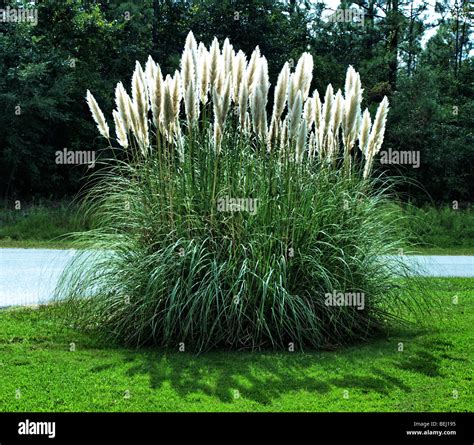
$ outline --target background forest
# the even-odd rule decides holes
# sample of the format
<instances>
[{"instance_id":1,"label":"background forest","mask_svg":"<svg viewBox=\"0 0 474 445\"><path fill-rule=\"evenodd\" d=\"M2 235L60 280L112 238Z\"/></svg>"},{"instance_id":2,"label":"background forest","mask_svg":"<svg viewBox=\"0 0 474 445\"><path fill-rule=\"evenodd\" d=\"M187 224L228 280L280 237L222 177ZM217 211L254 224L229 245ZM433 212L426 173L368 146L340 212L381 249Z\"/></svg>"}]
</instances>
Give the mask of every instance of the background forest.
<instances>
[{"instance_id":1,"label":"background forest","mask_svg":"<svg viewBox=\"0 0 474 445\"><path fill-rule=\"evenodd\" d=\"M60 150L103 150L105 142L98 137L85 101L86 88L90 88L103 109L112 109L114 85L120 80L130 79L136 59L144 64L149 54L169 73L178 68L183 44L190 29L198 39L209 45L214 35L221 41L228 36L236 48L248 53L258 44L268 59L272 89L275 84L277 71L286 60L296 60L303 51L310 51L316 61L312 87L322 91L329 82L337 89L342 87L347 66L351 64L360 72L364 85L364 104L374 113L376 104L387 94L391 106L384 149L420 151L420 166L378 165L393 175L404 175L399 190L404 198L418 204L459 202L463 208L473 195L472 167L474 156L473 134L474 104L474 65L471 27L474 13L472 4L446 0L433 4L423 0L360 0L338 4L312 1L232 0L173 1L169 0L116 1L45 0L25 3L27 7L37 7L38 24L0 22L0 197L4 200L56 200L73 196L82 186L87 167L55 164L55 153ZM363 23L332 22L326 18L336 7L360 9L364 14ZM23 1L6 1L0 8L24 6Z\"/></svg>"}]
</instances>

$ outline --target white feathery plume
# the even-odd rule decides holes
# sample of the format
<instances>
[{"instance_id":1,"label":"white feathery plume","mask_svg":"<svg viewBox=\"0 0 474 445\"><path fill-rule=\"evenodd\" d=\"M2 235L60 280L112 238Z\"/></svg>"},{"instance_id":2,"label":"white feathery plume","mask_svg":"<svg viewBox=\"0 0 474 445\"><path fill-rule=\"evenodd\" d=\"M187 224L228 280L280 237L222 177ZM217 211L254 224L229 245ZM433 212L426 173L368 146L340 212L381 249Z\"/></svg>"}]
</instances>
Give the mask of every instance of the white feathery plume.
<instances>
[{"instance_id":1,"label":"white feathery plume","mask_svg":"<svg viewBox=\"0 0 474 445\"><path fill-rule=\"evenodd\" d=\"M314 132L311 132L309 136L308 147L308 157L309 159L313 159L315 155L316 149L316 137Z\"/></svg>"},{"instance_id":2,"label":"white feathery plume","mask_svg":"<svg viewBox=\"0 0 474 445\"><path fill-rule=\"evenodd\" d=\"M222 130L220 126L215 121L214 128L214 145L216 154L219 154L220 152L222 140Z\"/></svg>"},{"instance_id":3,"label":"white feathery plume","mask_svg":"<svg viewBox=\"0 0 474 445\"><path fill-rule=\"evenodd\" d=\"M195 77L194 64L192 56L192 50L186 46L182 54L181 61L181 72L182 86L184 91L187 91L188 86L191 82L195 83Z\"/></svg>"},{"instance_id":4,"label":"white feathery plume","mask_svg":"<svg viewBox=\"0 0 474 445\"><path fill-rule=\"evenodd\" d=\"M345 139L351 138L350 137L353 129L357 118L357 95L352 91L348 98L345 99L344 116L344 135Z\"/></svg>"},{"instance_id":5,"label":"white feathery plume","mask_svg":"<svg viewBox=\"0 0 474 445\"><path fill-rule=\"evenodd\" d=\"M127 99L127 113L130 118L130 128L138 141L140 134L140 126L138 113L136 107L131 97L127 95L126 97Z\"/></svg>"},{"instance_id":6,"label":"white feathery plume","mask_svg":"<svg viewBox=\"0 0 474 445\"><path fill-rule=\"evenodd\" d=\"M257 46L252 53L250 60L247 66L246 75L247 73L248 86L249 92L253 92L253 84L255 79L254 79L256 71L260 57L260 51L259 46Z\"/></svg>"},{"instance_id":7,"label":"white feathery plume","mask_svg":"<svg viewBox=\"0 0 474 445\"><path fill-rule=\"evenodd\" d=\"M203 42L199 42L197 51L198 53L198 57L202 57L200 56L204 53L209 53L209 52Z\"/></svg>"},{"instance_id":8,"label":"white feathery plume","mask_svg":"<svg viewBox=\"0 0 474 445\"><path fill-rule=\"evenodd\" d=\"M218 94L221 95L223 91L227 74L225 70L224 62L222 57L219 58L218 67L218 71L214 86Z\"/></svg>"},{"instance_id":9,"label":"white feathery plume","mask_svg":"<svg viewBox=\"0 0 474 445\"><path fill-rule=\"evenodd\" d=\"M294 72L289 77L288 86L288 90L287 94L288 98L288 109L289 111L293 108L294 102L298 89L297 80Z\"/></svg>"},{"instance_id":10,"label":"white feathery plume","mask_svg":"<svg viewBox=\"0 0 474 445\"><path fill-rule=\"evenodd\" d=\"M134 101L130 99L129 104L129 111L132 118L132 131L139 146L143 155L147 154L146 153L146 148L148 145L148 133L145 133L143 127L137 105Z\"/></svg>"},{"instance_id":11,"label":"white feathery plume","mask_svg":"<svg viewBox=\"0 0 474 445\"><path fill-rule=\"evenodd\" d=\"M239 121L241 128L244 128L246 121L246 115L249 95L247 79L245 73L241 83L239 90L239 98L238 102L239 112Z\"/></svg>"},{"instance_id":12,"label":"white feathery plume","mask_svg":"<svg viewBox=\"0 0 474 445\"><path fill-rule=\"evenodd\" d=\"M354 94L356 95L357 99L357 104L356 106L357 110L357 114L356 121L354 125L354 130L353 139L355 140L360 130L361 120L361 107L363 91L361 84L360 74L356 73L354 84Z\"/></svg>"},{"instance_id":13,"label":"white feathery plume","mask_svg":"<svg viewBox=\"0 0 474 445\"><path fill-rule=\"evenodd\" d=\"M209 70L210 80L211 90L214 85L218 74L220 54L219 44L217 38L214 38L211 45L210 50L210 57Z\"/></svg>"},{"instance_id":14,"label":"white feathery plume","mask_svg":"<svg viewBox=\"0 0 474 445\"><path fill-rule=\"evenodd\" d=\"M304 104L303 113L304 118L306 122L307 130L311 131L313 123L314 123L314 109L313 111L314 103L313 98L307 98L307 99Z\"/></svg>"},{"instance_id":15,"label":"white feathery plume","mask_svg":"<svg viewBox=\"0 0 474 445\"><path fill-rule=\"evenodd\" d=\"M268 77L268 65L265 57L261 57L257 62L256 71L254 75L254 90L251 98L252 110L252 116L254 125L254 129L261 139L265 139L267 134L267 124L266 107L268 100L268 93L270 84ZM254 97L255 94L258 97Z\"/></svg>"},{"instance_id":16,"label":"white feathery plume","mask_svg":"<svg viewBox=\"0 0 474 445\"><path fill-rule=\"evenodd\" d=\"M313 94L313 98L314 120L316 128L319 129L320 125L321 125L322 113L322 107L320 98L318 90L315 90Z\"/></svg>"},{"instance_id":17,"label":"white feathery plume","mask_svg":"<svg viewBox=\"0 0 474 445\"><path fill-rule=\"evenodd\" d=\"M288 128L289 124L288 119L288 114L283 121L281 126L279 139L280 141L280 150L283 152L285 148L288 144Z\"/></svg>"},{"instance_id":18,"label":"white feathery plume","mask_svg":"<svg viewBox=\"0 0 474 445\"><path fill-rule=\"evenodd\" d=\"M247 63L245 54L240 50L239 50L235 57L233 64L233 73L232 77L233 87L232 89L233 99L234 102L238 102L239 96L240 91L239 90L242 83L242 80L244 77Z\"/></svg>"},{"instance_id":19,"label":"white feathery plume","mask_svg":"<svg viewBox=\"0 0 474 445\"><path fill-rule=\"evenodd\" d=\"M221 107L222 119L222 125L224 122L230 107L231 99L231 90L232 84L231 77L231 73L228 73L224 85L222 93Z\"/></svg>"},{"instance_id":20,"label":"white feathery plume","mask_svg":"<svg viewBox=\"0 0 474 445\"><path fill-rule=\"evenodd\" d=\"M305 54L307 53L303 53L298 60L295 70L294 74L295 84L297 89L301 90L302 81L304 70L305 58Z\"/></svg>"},{"instance_id":21,"label":"white feathery plume","mask_svg":"<svg viewBox=\"0 0 474 445\"><path fill-rule=\"evenodd\" d=\"M189 126L193 126L197 120L198 116L198 109L196 99L196 92L194 82L192 78L186 88L185 95L185 101L184 99L186 117L188 122Z\"/></svg>"},{"instance_id":22,"label":"white feathery plume","mask_svg":"<svg viewBox=\"0 0 474 445\"><path fill-rule=\"evenodd\" d=\"M135 135L142 145L146 145L148 140L148 98L145 76L140 64L137 60L135 70L132 79L132 93L134 109L134 114L136 113L136 120Z\"/></svg>"},{"instance_id":23,"label":"white feathery plume","mask_svg":"<svg viewBox=\"0 0 474 445\"><path fill-rule=\"evenodd\" d=\"M200 43L199 48L198 66L199 88L199 93L200 99L203 104L206 104L208 100L208 96L210 77L210 67L209 69L210 54L202 43Z\"/></svg>"},{"instance_id":24,"label":"white feathery plume","mask_svg":"<svg viewBox=\"0 0 474 445\"><path fill-rule=\"evenodd\" d=\"M326 136L326 148L325 146L326 154L326 160L330 160L334 159L335 151L335 147L336 147L334 134L332 132L328 132Z\"/></svg>"},{"instance_id":25,"label":"white feathery plume","mask_svg":"<svg viewBox=\"0 0 474 445\"><path fill-rule=\"evenodd\" d=\"M197 52L198 45L192 31L189 31L189 32L187 35L185 43L185 47L190 49L193 52Z\"/></svg>"},{"instance_id":26,"label":"white feathery plume","mask_svg":"<svg viewBox=\"0 0 474 445\"><path fill-rule=\"evenodd\" d=\"M130 128L131 130L131 118L129 114L128 103L129 98L127 93L124 88L122 82L119 82L116 87L115 92L115 102L122 121L124 123L127 133Z\"/></svg>"},{"instance_id":27,"label":"white feathery plume","mask_svg":"<svg viewBox=\"0 0 474 445\"><path fill-rule=\"evenodd\" d=\"M260 135L261 110L263 101L262 92L260 87L256 82L250 99L250 108L251 112L253 129L256 134Z\"/></svg>"},{"instance_id":28,"label":"white feathery plume","mask_svg":"<svg viewBox=\"0 0 474 445\"><path fill-rule=\"evenodd\" d=\"M151 103L152 113L154 121L156 128L160 128L161 116L163 105L163 83L164 83L161 69L158 64L155 75L155 82L152 93L151 99Z\"/></svg>"},{"instance_id":29,"label":"white feathery plume","mask_svg":"<svg viewBox=\"0 0 474 445\"><path fill-rule=\"evenodd\" d=\"M305 120L303 119L300 126L297 139L296 142L296 162L300 163L301 162L302 162L304 151L306 143L307 133L307 125Z\"/></svg>"},{"instance_id":30,"label":"white feathery plume","mask_svg":"<svg viewBox=\"0 0 474 445\"><path fill-rule=\"evenodd\" d=\"M189 31L189 32L186 38L185 44L185 48L188 48L191 52L194 70L195 73L197 71L198 61L198 45L192 31Z\"/></svg>"},{"instance_id":31,"label":"white feathery plume","mask_svg":"<svg viewBox=\"0 0 474 445\"><path fill-rule=\"evenodd\" d=\"M145 73L146 83L148 87L151 97L151 91L154 85L154 81L156 72L156 64L151 56L152 55L149 55L145 66Z\"/></svg>"},{"instance_id":32,"label":"white feathery plume","mask_svg":"<svg viewBox=\"0 0 474 445\"><path fill-rule=\"evenodd\" d=\"M333 107L334 97L333 88L331 84L329 84L326 90L323 107L322 108L322 116L324 123L324 134L330 133L332 112Z\"/></svg>"},{"instance_id":33,"label":"white feathery plume","mask_svg":"<svg viewBox=\"0 0 474 445\"><path fill-rule=\"evenodd\" d=\"M109 139L110 135L109 132L109 128L106 121L104 116L94 97L91 92L87 89L86 99L94 120L97 126L100 133L104 138Z\"/></svg>"},{"instance_id":34,"label":"white feathery plume","mask_svg":"<svg viewBox=\"0 0 474 445\"><path fill-rule=\"evenodd\" d=\"M314 64L312 55L306 52L301 55L301 56L297 64L294 75L294 79L296 88L302 91L302 100L305 101L307 100L312 79L312 73Z\"/></svg>"},{"instance_id":35,"label":"white feathery plume","mask_svg":"<svg viewBox=\"0 0 474 445\"><path fill-rule=\"evenodd\" d=\"M132 78L132 89L133 99L136 100L136 96L138 93L142 93L141 104L137 103L138 108L141 113L143 108L143 114L149 110L149 101L147 83L146 77L142 67L140 63L137 60L136 62L134 74ZM138 82L140 92L136 91L133 94L134 83ZM136 78L136 81L133 79ZM137 88L137 85L134 86Z\"/></svg>"},{"instance_id":36,"label":"white feathery plume","mask_svg":"<svg viewBox=\"0 0 474 445\"><path fill-rule=\"evenodd\" d=\"M278 77L278 78L274 93L274 103L273 107L272 120L279 121L284 109L287 100L288 86L290 74L290 71L288 62L285 63Z\"/></svg>"},{"instance_id":37,"label":"white feathery plume","mask_svg":"<svg viewBox=\"0 0 474 445\"><path fill-rule=\"evenodd\" d=\"M320 160L323 160L327 152L325 143L327 139L325 133L325 129L324 120L322 119L320 127L317 130L317 135L316 133L317 141L318 153Z\"/></svg>"},{"instance_id":38,"label":"white feathery plume","mask_svg":"<svg viewBox=\"0 0 474 445\"><path fill-rule=\"evenodd\" d=\"M336 94L334 103L333 112L332 126L334 134L337 138L338 134L338 131L342 122L343 115L344 109L344 99L341 90L339 89Z\"/></svg>"},{"instance_id":39,"label":"white feathery plume","mask_svg":"<svg viewBox=\"0 0 474 445\"><path fill-rule=\"evenodd\" d=\"M345 106L343 120L344 145L346 156L351 150L359 133L360 119L359 121L360 111L360 99L361 101L360 88L358 91L357 87L354 87L351 92L348 99L345 100ZM354 75L354 80L355 82L356 77Z\"/></svg>"},{"instance_id":40,"label":"white feathery plume","mask_svg":"<svg viewBox=\"0 0 474 445\"><path fill-rule=\"evenodd\" d=\"M266 137L268 129L266 109L268 100L268 94L270 85L268 71L268 63L266 57L261 57L258 62L257 71L255 74L255 81L254 86L258 85L261 93L261 98L260 96L261 103L259 107L259 134L262 139Z\"/></svg>"},{"instance_id":41,"label":"white feathery plume","mask_svg":"<svg viewBox=\"0 0 474 445\"><path fill-rule=\"evenodd\" d=\"M152 98L154 94L155 82L155 77L157 74L157 65L149 54L145 67L144 77L146 92L147 90L147 111L153 106L152 102Z\"/></svg>"},{"instance_id":42,"label":"white feathery plume","mask_svg":"<svg viewBox=\"0 0 474 445\"><path fill-rule=\"evenodd\" d=\"M172 95L173 85L173 81L170 75L167 75L163 85L163 106L161 114L164 128L166 131L169 139L172 132L173 123L174 121L173 100Z\"/></svg>"},{"instance_id":43,"label":"white feathery plume","mask_svg":"<svg viewBox=\"0 0 474 445\"><path fill-rule=\"evenodd\" d=\"M359 148L365 157L367 157L367 150L366 152L368 142L371 125L371 119L370 114L368 109L366 107L363 114L361 128L359 138Z\"/></svg>"},{"instance_id":44,"label":"white feathery plume","mask_svg":"<svg viewBox=\"0 0 474 445\"><path fill-rule=\"evenodd\" d=\"M214 113L214 142L215 150L217 154L220 152L221 143L222 139L222 121L221 102L221 98L215 88L212 91L212 101Z\"/></svg>"},{"instance_id":45,"label":"white feathery plume","mask_svg":"<svg viewBox=\"0 0 474 445\"><path fill-rule=\"evenodd\" d=\"M174 75L172 79L172 89L170 90L172 95L172 102L174 119L175 121L178 117L180 109L180 104L182 97L182 84L180 75L179 71L176 70Z\"/></svg>"},{"instance_id":46,"label":"white feathery plume","mask_svg":"<svg viewBox=\"0 0 474 445\"><path fill-rule=\"evenodd\" d=\"M268 93L270 85L269 79L268 68L268 63L266 57L262 57L259 59L257 75L256 79L261 87L264 98L264 100L268 100ZM266 101L265 104L266 106Z\"/></svg>"},{"instance_id":47,"label":"white feathery plume","mask_svg":"<svg viewBox=\"0 0 474 445\"><path fill-rule=\"evenodd\" d=\"M233 48L228 38L226 38L223 44L222 55L224 67L227 76L227 73L232 73L233 69L233 62L235 55Z\"/></svg>"},{"instance_id":48,"label":"white feathery plume","mask_svg":"<svg viewBox=\"0 0 474 445\"><path fill-rule=\"evenodd\" d=\"M302 94L300 90L298 90L295 98L293 106L290 113L289 126L289 130L288 135L291 140L296 137L302 120Z\"/></svg>"},{"instance_id":49,"label":"white feathery plume","mask_svg":"<svg viewBox=\"0 0 474 445\"><path fill-rule=\"evenodd\" d=\"M355 72L355 69L350 65L347 70L346 73L345 85L344 90L345 99L347 100L349 97L351 91L352 91Z\"/></svg>"},{"instance_id":50,"label":"white feathery plume","mask_svg":"<svg viewBox=\"0 0 474 445\"><path fill-rule=\"evenodd\" d=\"M369 176L372 166L374 156L380 151L381 146L383 142L385 130L386 121L389 105L387 97L385 96L380 104L379 104L374 122L369 136L367 148L367 156L364 171L363 177L366 178Z\"/></svg>"},{"instance_id":51,"label":"white feathery plume","mask_svg":"<svg viewBox=\"0 0 474 445\"><path fill-rule=\"evenodd\" d=\"M222 90L222 94L218 94L217 89L214 89L212 95L213 95L214 123L214 138L216 154L220 152L220 150L225 121L228 111L230 107L231 97L231 73L228 73L227 77Z\"/></svg>"},{"instance_id":52,"label":"white feathery plume","mask_svg":"<svg viewBox=\"0 0 474 445\"><path fill-rule=\"evenodd\" d=\"M271 120L270 127L268 135L268 148L269 152L274 146L275 148L278 144L278 140L280 133L280 120L277 120L273 118Z\"/></svg>"},{"instance_id":53,"label":"white feathery plume","mask_svg":"<svg viewBox=\"0 0 474 445\"><path fill-rule=\"evenodd\" d=\"M249 111L248 110L245 114L245 118L244 131L248 134L250 134L251 128L251 120Z\"/></svg>"},{"instance_id":54,"label":"white feathery plume","mask_svg":"<svg viewBox=\"0 0 474 445\"><path fill-rule=\"evenodd\" d=\"M302 80L302 84L301 88L303 93L303 99L306 100L309 94L310 89L313 76L314 63L312 55L310 53L306 53L306 55Z\"/></svg>"},{"instance_id":55,"label":"white feathery plume","mask_svg":"<svg viewBox=\"0 0 474 445\"><path fill-rule=\"evenodd\" d=\"M379 104L374 122L369 138L369 145L368 149L375 155L380 151L381 146L383 142L385 130L386 121L389 105L388 99L385 95L382 102Z\"/></svg>"},{"instance_id":56,"label":"white feathery plume","mask_svg":"<svg viewBox=\"0 0 474 445\"><path fill-rule=\"evenodd\" d=\"M346 77L345 96L345 106L343 118L343 128L345 150L348 154L351 150L359 133L362 95L360 76L352 67L349 67Z\"/></svg>"},{"instance_id":57,"label":"white feathery plume","mask_svg":"<svg viewBox=\"0 0 474 445\"><path fill-rule=\"evenodd\" d=\"M123 121L120 114L117 110L113 110L113 115L118 144L119 143L124 149L128 148L128 142L127 133L124 122Z\"/></svg>"}]
</instances>

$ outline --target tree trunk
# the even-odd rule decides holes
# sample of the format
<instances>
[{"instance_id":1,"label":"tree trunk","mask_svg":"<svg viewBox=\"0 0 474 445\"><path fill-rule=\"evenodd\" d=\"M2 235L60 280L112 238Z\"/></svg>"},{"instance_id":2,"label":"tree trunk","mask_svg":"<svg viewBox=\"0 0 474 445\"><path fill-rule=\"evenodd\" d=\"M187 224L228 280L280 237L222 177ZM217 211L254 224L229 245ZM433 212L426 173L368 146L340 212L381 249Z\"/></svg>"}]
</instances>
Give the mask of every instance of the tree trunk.
<instances>
[{"instance_id":1,"label":"tree trunk","mask_svg":"<svg viewBox=\"0 0 474 445\"><path fill-rule=\"evenodd\" d=\"M153 0L153 14L152 41L152 45L153 51L156 51L158 47L158 27L160 12L160 0Z\"/></svg>"},{"instance_id":2,"label":"tree trunk","mask_svg":"<svg viewBox=\"0 0 474 445\"><path fill-rule=\"evenodd\" d=\"M388 63L388 81L391 87L392 91L396 90L398 66L398 57L399 35L400 26L399 7L399 0L391 0L391 9L390 13L391 17L391 25L389 30L388 45L388 54L389 58Z\"/></svg>"},{"instance_id":3,"label":"tree trunk","mask_svg":"<svg viewBox=\"0 0 474 445\"><path fill-rule=\"evenodd\" d=\"M407 71L409 77L411 75L414 55L413 54L413 33L414 23L413 8L413 4L414 0L411 0L410 9L410 15L409 34L408 39L409 37L408 48L408 54Z\"/></svg>"}]
</instances>

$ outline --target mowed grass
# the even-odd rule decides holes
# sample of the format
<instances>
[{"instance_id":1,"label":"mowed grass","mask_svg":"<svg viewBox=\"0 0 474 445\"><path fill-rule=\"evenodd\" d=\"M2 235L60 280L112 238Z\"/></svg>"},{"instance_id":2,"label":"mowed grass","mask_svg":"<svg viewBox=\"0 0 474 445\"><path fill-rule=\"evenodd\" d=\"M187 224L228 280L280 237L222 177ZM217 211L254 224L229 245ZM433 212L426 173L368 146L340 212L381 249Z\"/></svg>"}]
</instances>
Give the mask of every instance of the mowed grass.
<instances>
[{"instance_id":1,"label":"mowed grass","mask_svg":"<svg viewBox=\"0 0 474 445\"><path fill-rule=\"evenodd\" d=\"M474 255L474 212L472 208L456 209L446 205L442 207L425 206L421 208L404 204L402 213L409 218L405 220L411 244L410 250L414 250L421 254L428 255Z\"/></svg>"},{"instance_id":2,"label":"mowed grass","mask_svg":"<svg viewBox=\"0 0 474 445\"><path fill-rule=\"evenodd\" d=\"M70 249L74 247L73 244L67 241L49 241L27 240L14 240L10 238L2 238L0 241L0 248L9 248L32 249Z\"/></svg>"},{"instance_id":3,"label":"mowed grass","mask_svg":"<svg viewBox=\"0 0 474 445\"><path fill-rule=\"evenodd\" d=\"M418 247L412 248L414 254L421 255L430 255L453 256L470 256L474 255L474 246L458 247Z\"/></svg>"},{"instance_id":4,"label":"mowed grass","mask_svg":"<svg viewBox=\"0 0 474 445\"><path fill-rule=\"evenodd\" d=\"M396 328L387 338L334 351L310 352L214 352L195 356L185 352L128 349L100 344L90 337L75 331L55 321L52 307L33 309L12 309L0 311L0 411L354 411L473 411L474 290L474 279L462 279L428 279L434 295L441 297L440 313L426 329ZM457 304L452 303L457 295ZM402 342L404 351L399 351Z\"/></svg>"},{"instance_id":5,"label":"mowed grass","mask_svg":"<svg viewBox=\"0 0 474 445\"><path fill-rule=\"evenodd\" d=\"M54 203L41 203L22 207L17 210L3 203L0 207L0 248L70 248L71 242L67 235L71 233L89 228L89 223L83 216L78 214L76 204L68 202L58 202Z\"/></svg>"}]
</instances>

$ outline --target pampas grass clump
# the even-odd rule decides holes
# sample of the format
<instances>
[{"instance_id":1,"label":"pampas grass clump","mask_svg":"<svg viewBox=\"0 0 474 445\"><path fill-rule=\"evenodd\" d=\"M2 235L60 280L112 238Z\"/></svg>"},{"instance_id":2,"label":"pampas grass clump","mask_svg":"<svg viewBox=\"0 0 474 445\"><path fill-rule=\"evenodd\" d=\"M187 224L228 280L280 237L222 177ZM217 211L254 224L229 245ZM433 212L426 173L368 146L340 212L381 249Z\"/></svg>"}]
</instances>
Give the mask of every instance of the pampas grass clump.
<instances>
[{"instance_id":1,"label":"pampas grass clump","mask_svg":"<svg viewBox=\"0 0 474 445\"><path fill-rule=\"evenodd\" d=\"M236 52L227 38L221 48L216 38L209 48L188 35L179 71L164 76L158 64L149 57L144 70L138 61L132 77L130 96L121 82L115 92L117 110L113 110L116 138L112 140L104 115L90 92L86 96L101 135L115 147L116 159L107 161L84 198L84 210L96 219L98 227L77 237L95 248L79 253L63 275L57 294L66 302L71 320L79 327L95 331L107 339L137 346L151 344L201 351L209 348L320 347L359 341L384 330L390 322L400 317L402 309L419 307L400 287L400 277L380 258L399 247L401 238L395 221L387 214L385 185L370 178L374 159L382 145L388 108L388 98L382 99L373 122L367 109L361 112L362 90L359 74L349 66L344 91L328 86L321 101L319 91L310 91L314 62L309 52L302 55L293 73L286 62L279 75L271 102L267 60L257 47L248 60L242 51ZM328 304L328 294L363 294L364 306Z\"/></svg>"}]
</instances>

